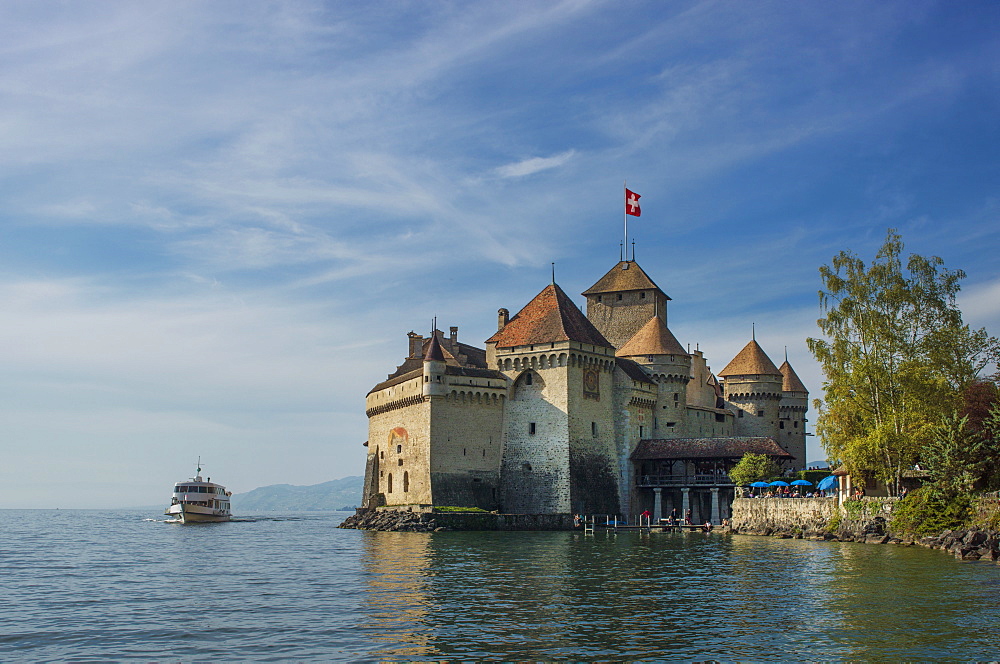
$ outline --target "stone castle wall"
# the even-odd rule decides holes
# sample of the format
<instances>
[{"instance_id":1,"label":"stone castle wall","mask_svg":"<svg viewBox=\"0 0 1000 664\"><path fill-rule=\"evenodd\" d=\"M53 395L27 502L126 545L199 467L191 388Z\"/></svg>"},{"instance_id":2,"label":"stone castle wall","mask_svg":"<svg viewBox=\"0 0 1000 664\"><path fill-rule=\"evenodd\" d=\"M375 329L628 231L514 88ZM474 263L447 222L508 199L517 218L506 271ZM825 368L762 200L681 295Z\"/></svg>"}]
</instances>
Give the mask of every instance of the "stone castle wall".
<instances>
[{"instance_id":1,"label":"stone castle wall","mask_svg":"<svg viewBox=\"0 0 1000 664\"><path fill-rule=\"evenodd\" d=\"M782 392L781 376L761 376L755 381L739 381L734 377L727 378L724 383L726 401L743 412L743 417L738 411L734 424L735 436L764 436L776 438L779 431L779 408Z\"/></svg>"},{"instance_id":2,"label":"stone castle wall","mask_svg":"<svg viewBox=\"0 0 1000 664\"><path fill-rule=\"evenodd\" d=\"M620 348L624 344L657 313L666 321L666 300L664 296L651 289L644 291L634 291L619 293L606 293L599 295L591 295L587 297L586 316L609 342L616 348ZM657 299L660 304L654 304ZM622 300L617 299L620 294Z\"/></svg>"},{"instance_id":3,"label":"stone castle wall","mask_svg":"<svg viewBox=\"0 0 1000 664\"><path fill-rule=\"evenodd\" d=\"M786 392L779 403L779 412L784 429L779 428L776 440L783 448L796 458L792 465L796 469L804 469L807 463L806 454L806 441L805 432L808 401L807 397L789 396Z\"/></svg>"},{"instance_id":4,"label":"stone castle wall","mask_svg":"<svg viewBox=\"0 0 1000 664\"><path fill-rule=\"evenodd\" d=\"M734 533L740 534L761 535L784 534L791 536L797 535L805 537L824 535L830 521L837 509L836 500L831 498L800 498L796 499L768 498L736 498L732 504L731 528Z\"/></svg>"},{"instance_id":5,"label":"stone castle wall","mask_svg":"<svg viewBox=\"0 0 1000 664\"><path fill-rule=\"evenodd\" d=\"M369 432L368 449L375 465L370 474L377 483L378 504L392 505L427 504L432 502L430 473L431 403L421 396L411 404L403 407L372 415L369 420ZM409 383L414 383L419 391L422 381L419 377L403 386L395 386L402 395L412 394Z\"/></svg>"},{"instance_id":6,"label":"stone castle wall","mask_svg":"<svg viewBox=\"0 0 1000 664\"><path fill-rule=\"evenodd\" d=\"M566 371L560 367L511 372L511 377L515 378L504 414L505 441L501 468L502 502L504 511L514 513L570 513L569 430L566 403L567 379ZM527 383L530 374L532 383Z\"/></svg>"},{"instance_id":7,"label":"stone castle wall","mask_svg":"<svg viewBox=\"0 0 1000 664\"><path fill-rule=\"evenodd\" d=\"M454 386L446 397L432 399L431 438L435 441L430 453L430 469L433 491L432 502L436 505L475 507L490 510L498 509L500 500L499 487L503 429L503 413L506 391L478 389L474 386Z\"/></svg>"},{"instance_id":8,"label":"stone castle wall","mask_svg":"<svg viewBox=\"0 0 1000 664\"><path fill-rule=\"evenodd\" d=\"M567 395L569 436L570 510L577 513L610 512L617 513L620 507L619 488L614 431L610 424L613 420L614 360L610 350L600 349L597 354L575 353L576 360L567 367ZM596 390L586 385L585 374L597 377Z\"/></svg>"}]
</instances>

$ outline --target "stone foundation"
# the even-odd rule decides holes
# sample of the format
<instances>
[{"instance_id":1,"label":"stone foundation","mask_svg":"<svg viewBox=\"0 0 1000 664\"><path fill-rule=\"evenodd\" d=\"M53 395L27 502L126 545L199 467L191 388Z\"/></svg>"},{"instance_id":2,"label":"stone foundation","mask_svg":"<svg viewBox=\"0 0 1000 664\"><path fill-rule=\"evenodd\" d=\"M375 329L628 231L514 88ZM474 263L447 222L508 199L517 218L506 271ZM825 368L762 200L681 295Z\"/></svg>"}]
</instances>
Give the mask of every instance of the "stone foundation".
<instances>
[{"instance_id":1,"label":"stone foundation","mask_svg":"<svg viewBox=\"0 0 1000 664\"><path fill-rule=\"evenodd\" d=\"M574 530L573 517L568 514L502 514L482 512L441 512L398 510L370 510L358 509L356 514L349 517L337 527L352 529L384 531L432 532L447 531L536 531Z\"/></svg>"},{"instance_id":2,"label":"stone foundation","mask_svg":"<svg viewBox=\"0 0 1000 664\"><path fill-rule=\"evenodd\" d=\"M789 537L801 537L828 538L827 528L837 508L835 499L827 498L735 498L732 505L731 532L738 534L755 535L771 535Z\"/></svg>"}]
</instances>

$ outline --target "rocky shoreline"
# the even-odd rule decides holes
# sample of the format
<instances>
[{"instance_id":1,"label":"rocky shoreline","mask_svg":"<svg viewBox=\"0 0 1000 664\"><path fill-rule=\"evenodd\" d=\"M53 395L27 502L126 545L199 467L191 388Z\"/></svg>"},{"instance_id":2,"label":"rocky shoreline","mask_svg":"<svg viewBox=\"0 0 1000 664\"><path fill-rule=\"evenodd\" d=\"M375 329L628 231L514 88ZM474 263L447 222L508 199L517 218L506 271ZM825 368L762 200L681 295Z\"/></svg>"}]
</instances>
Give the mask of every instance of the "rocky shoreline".
<instances>
[{"instance_id":1,"label":"rocky shoreline","mask_svg":"<svg viewBox=\"0 0 1000 664\"><path fill-rule=\"evenodd\" d=\"M936 536L915 537L899 536L886 531L874 523L859 531L839 530L835 533L823 531L809 531L765 528L760 530L732 529L728 532L739 535L766 536L785 539L807 539L817 541L830 541L857 542L871 544L891 544L907 546L917 545L946 551L961 560L982 560L1000 563L1000 531L980 528L974 526L967 529L947 530Z\"/></svg>"},{"instance_id":2,"label":"rocky shoreline","mask_svg":"<svg viewBox=\"0 0 1000 664\"><path fill-rule=\"evenodd\" d=\"M962 560L982 560L1000 562L1000 531L980 526L945 531L936 536L914 537L892 533L888 524L898 500L894 498L866 498L859 501L852 501L845 507L838 507L826 500L737 499L734 503L734 517L731 532L735 534L877 544L916 545L943 550Z\"/></svg>"},{"instance_id":3,"label":"rocky shoreline","mask_svg":"<svg viewBox=\"0 0 1000 664\"><path fill-rule=\"evenodd\" d=\"M797 509L794 523L773 517L763 519L759 513L755 522L736 522L729 528L716 531L731 534L820 541L858 542L872 544L916 545L946 551L961 560L980 560L1000 563L1000 531L976 526L957 530L947 530L935 536L913 537L896 535L888 530L887 510L873 502L869 510L853 519L843 521L831 532L828 520L819 513ZM477 515L442 514L430 512L383 510L359 510L339 524L339 528L392 532L439 532L453 530L496 530L496 525L488 522L491 514ZM537 530L549 530L544 524L535 524ZM464 523L474 518L475 523Z\"/></svg>"},{"instance_id":4,"label":"rocky shoreline","mask_svg":"<svg viewBox=\"0 0 1000 664\"><path fill-rule=\"evenodd\" d=\"M371 511L363 512L359 510L356 514L347 517L338 527L339 528L393 532L438 532L450 529L445 526L439 526L435 520L433 513L385 510L381 511Z\"/></svg>"}]
</instances>

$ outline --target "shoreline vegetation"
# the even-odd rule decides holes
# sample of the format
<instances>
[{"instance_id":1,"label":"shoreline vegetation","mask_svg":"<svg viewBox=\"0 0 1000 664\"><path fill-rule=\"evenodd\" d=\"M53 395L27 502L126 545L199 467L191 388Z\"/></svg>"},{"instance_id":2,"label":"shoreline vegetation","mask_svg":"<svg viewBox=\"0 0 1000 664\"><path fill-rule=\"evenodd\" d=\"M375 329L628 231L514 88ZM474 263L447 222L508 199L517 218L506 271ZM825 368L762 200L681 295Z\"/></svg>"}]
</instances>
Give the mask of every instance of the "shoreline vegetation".
<instances>
[{"instance_id":1,"label":"shoreline vegetation","mask_svg":"<svg viewBox=\"0 0 1000 664\"><path fill-rule=\"evenodd\" d=\"M997 370L1000 359L1000 341L983 329L972 329L964 320L956 300L966 273L945 268L940 256L905 255L902 237L893 229L888 229L885 242L868 265L850 251L842 251L819 270L823 286L818 296L822 316L817 322L822 336L805 340L824 373L823 398L813 403L818 412L816 430L831 466L849 474L854 488L876 487L881 495L902 496L908 481L914 489L900 505L894 528L913 536L957 528L968 522L977 495L1000 489L1000 371L984 379L987 369Z\"/></svg>"},{"instance_id":2,"label":"shoreline vegetation","mask_svg":"<svg viewBox=\"0 0 1000 664\"><path fill-rule=\"evenodd\" d=\"M1000 563L1000 492L986 493L972 498L962 522L932 532L925 527L913 529L908 517L908 503L919 500L915 491L906 498L879 498L871 497L847 500L841 507L830 504L829 499L802 499L794 501L775 499L738 499L733 503L734 517L730 532L741 535L879 544L915 545L944 550L961 560L982 560Z\"/></svg>"},{"instance_id":3,"label":"shoreline vegetation","mask_svg":"<svg viewBox=\"0 0 1000 664\"><path fill-rule=\"evenodd\" d=\"M733 503L733 518L729 527L717 527L710 531L718 534L773 537L783 539L800 539L908 546L916 545L946 551L959 560L1000 562L1000 491L979 496L972 501L965 524L931 533L923 533L899 529L897 516L903 513L907 499L869 497L847 500L840 508L829 498L772 499L738 498ZM341 523L338 528L395 532L491 531L500 530L557 530L583 532L580 528L574 527L571 515L505 515L453 507L424 511L394 510L359 510Z\"/></svg>"}]
</instances>

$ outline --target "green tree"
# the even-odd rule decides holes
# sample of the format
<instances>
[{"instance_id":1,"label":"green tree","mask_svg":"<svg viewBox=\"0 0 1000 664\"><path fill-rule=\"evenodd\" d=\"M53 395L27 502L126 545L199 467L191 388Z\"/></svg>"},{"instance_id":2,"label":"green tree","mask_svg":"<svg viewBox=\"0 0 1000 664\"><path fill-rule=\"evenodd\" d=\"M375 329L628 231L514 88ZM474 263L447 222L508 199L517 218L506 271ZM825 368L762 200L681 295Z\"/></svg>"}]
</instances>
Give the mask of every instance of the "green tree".
<instances>
[{"instance_id":1,"label":"green tree","mask_svg":"<svg viewBox=\"0 0 1000 664\"><path fill-rule=\"evenodd\" d=\"M989 490L1000 490L1000 401L994 401L987 417L981 423L981 435L983 440L985 461L984 475L982 480L983 488Z\"/></svg>"},{"instance_id":2,"label":"green tree","mask_svg":"<svg viewBox=\"0 0 1000 664\"><path fill-rule=\"evenodd\" d=\"M985 439L977 432L968 427L968 417L960 417L956 411L942 418L941 422L931 427L931 438L922 451L921 457L931 475L931 480L947 494L952 495L971 491L982 477L990 460Z\"/></svg>"},{"instance_id":3,"label":"green tree","mask_svg":"<svg viewBox=\"0 0 1000 664\"><path fill-rule=\"evenodd\" d=\"M737 485L747 485L753 482L766 480L778 476L781 472L776 463L769 456L762 454L746 453L740 460L729 472L730 479Z\"/></svg>"},{"instance_id":4,"label":"green tree","mask_svg":"<svg viewBox=\"0 0 1000 664\"><path fill-rule=\"evenodd\" d=\"M811 351L822 366L825 377L823 402L817 402L817 431L830 460L844 464L860 480L868 474L896 488L903 469L919 459L922 447L930 440L933 425L960 405L960 393L973 383L984 367L1000 358L1000 343L983 329L973 330L964 324L955 300L965 273L945 269L941 258L910 255L904 266L902 238L891 228L870 266L848 250L840 252L829 265L819 268L824 288L819 293L822 316L817 322L825 338L806 339Z\"/></svg>"}]
</instances>

